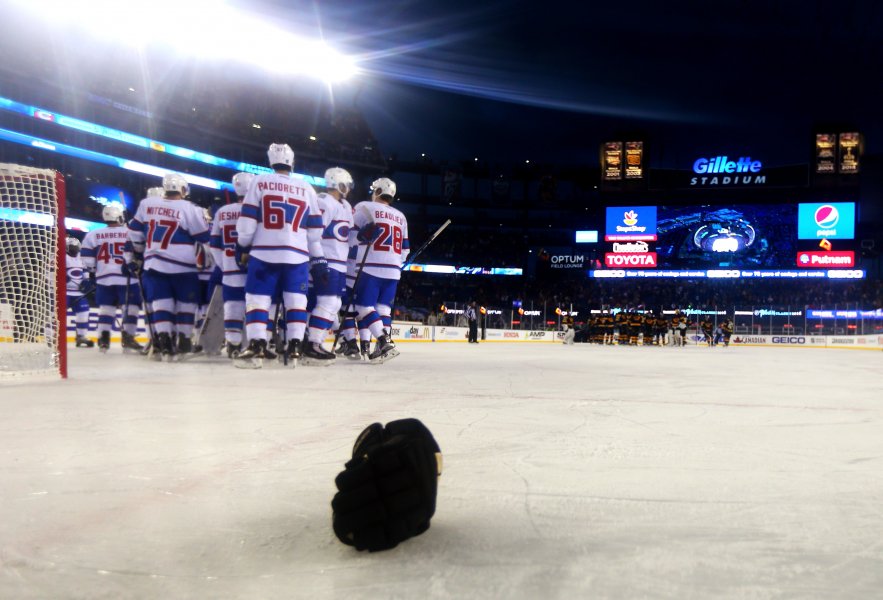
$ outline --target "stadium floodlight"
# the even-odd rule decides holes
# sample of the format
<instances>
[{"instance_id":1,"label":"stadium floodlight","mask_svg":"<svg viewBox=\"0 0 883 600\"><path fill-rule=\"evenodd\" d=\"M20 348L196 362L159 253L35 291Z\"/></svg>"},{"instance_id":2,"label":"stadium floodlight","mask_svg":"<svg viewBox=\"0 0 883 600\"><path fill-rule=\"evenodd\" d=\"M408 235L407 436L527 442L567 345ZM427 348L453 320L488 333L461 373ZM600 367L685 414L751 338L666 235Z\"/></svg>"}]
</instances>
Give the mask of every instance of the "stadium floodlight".
<instances>
[{"instance_id":1,"label":"stadium floodlight","mask_svg":"<svg viewBox=\"0 0 883 600\"><path fill-rule=\"evenodd\" d=\"M68 30L80 31L95 39L140 47L164 47L206 60L238 61L288 75L306 75L331 83L346 80L357 73L355 61L332 48L321 39L309 39L310 32L301 27L297 33L281 28L272 21L230 6L225 0L13 0L16 4L40 18L54 24L62 24Z\"/></svg>"}]
</instances>

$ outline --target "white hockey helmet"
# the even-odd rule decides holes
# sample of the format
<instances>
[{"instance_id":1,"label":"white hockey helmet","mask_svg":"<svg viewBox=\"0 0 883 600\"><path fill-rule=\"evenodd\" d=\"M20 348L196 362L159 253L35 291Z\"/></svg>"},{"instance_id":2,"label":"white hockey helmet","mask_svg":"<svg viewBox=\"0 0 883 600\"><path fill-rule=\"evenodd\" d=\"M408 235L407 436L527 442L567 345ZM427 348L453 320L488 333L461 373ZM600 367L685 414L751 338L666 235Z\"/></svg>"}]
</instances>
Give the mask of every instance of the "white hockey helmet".
<instances>
[{"instance_id":1,"label":"white hockey helmet","mask_svg":"<svg viewBox=\"0 0 883 600\"><path fill-rule=\"evenodd\" d=\"M160 198L164 196L164 188L160 186L155 187L151 187L147 189L146 193L146 197L160 197Z\"/></svg>"},{"instance_id":2,"label":"white hockey helmet","mask_svg":"<svg viewBox=\"0 0 883 600\"><path fill-rule=\"evenodd\" d=\"M337 190L344 198L353 190L354 186L353 178L349 172L339 167L333 167L326 170L324 177L326 184L326 188L330 190Z\"/></svg>"},{"instance_id":3,"label":"white hockey helmet","mask_svg":"<svg viewBox=\"0 0 883 600\"><path fill-rule=\"evenodd\" d=\"M163 189L166 194L171 193L178 193L185 198L189 195L189 185L182 175L175 173L167 173L163 178Z\"/></svg>"},{"instance_id":4,"label":"white hockey helmet","mask_svg":"<svg viewBox=\"0 0 883 600\"><path fill-rule=\"evenodd\" d=\"M74 237L66 237L66 250L68 255L73 256L77 256L79 253L81 248L81 244L79 240Z\"/></svg>"},{"instance_id":5,"label":"white hockey helmet","mask_svg":"<svg viewBox=\"0 0 883 600\"><path fill-rule=\"evenodd\" d=\"M234 175L232 179L232 184L234 188L236 195L243 198L245 196L250 185L255 176L253 173L243 172L239 172Z\"/></svg>"},{"instance_id":6,"label":"white hockey helmet","mask_svg":"<svg viewBox=\"0 0 883 600\"><path fill-rule=\"evenodd\" d=\"M270 145L267 153L270 166L280 165L285 165L290 168L293 168L294 162L294 152L288 144L282 144L274 143Z\"/></svg>"},{"instance_id":7,"label":"white hockey helmet","mask_svg":"<svg viewBox=\"0 0 883 600\"><path fill-rule=\"evenodd\" d=\"M113 204L105 206L102 211L102 220L107 223L121 224L125 222L123 210L119 205Z\"/></svg>"},{"instance_id":8,"label":"white hockey helmet","mask_svg":"<svg viewBox=\"0 0 883 600\"><path fill-rule=\"evenodd\" d=\"M396 184L389 178L382 177L375 180L371 185L372 195L384 197L388 195L390 199L394 199L396 194Z\"/></svg>"}]
</instances>

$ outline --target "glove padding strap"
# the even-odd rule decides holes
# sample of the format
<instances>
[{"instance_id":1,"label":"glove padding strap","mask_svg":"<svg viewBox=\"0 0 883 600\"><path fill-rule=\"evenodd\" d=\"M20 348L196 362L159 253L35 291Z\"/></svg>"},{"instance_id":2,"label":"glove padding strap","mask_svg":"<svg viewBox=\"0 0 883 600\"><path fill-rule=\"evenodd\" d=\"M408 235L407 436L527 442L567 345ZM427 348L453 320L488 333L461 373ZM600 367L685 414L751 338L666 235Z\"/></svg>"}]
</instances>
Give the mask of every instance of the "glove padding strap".
<instances>
[{"instance_id":1,"label":"glove padding strap","mask_svg":"<svg viewBox=\"0 0 883 600\"><path fill-rule=\"evenodd\" d=\"M332 502L334 532L341 541L360 550L378 551L392 548L402 541L428 530L436 506L437 478L440 473L440 448L429 431L417 418L389 422L385 428L379 422L368 426L356 440L352 458L335 480L338 491Z\"/></svg>"}]
</instances>

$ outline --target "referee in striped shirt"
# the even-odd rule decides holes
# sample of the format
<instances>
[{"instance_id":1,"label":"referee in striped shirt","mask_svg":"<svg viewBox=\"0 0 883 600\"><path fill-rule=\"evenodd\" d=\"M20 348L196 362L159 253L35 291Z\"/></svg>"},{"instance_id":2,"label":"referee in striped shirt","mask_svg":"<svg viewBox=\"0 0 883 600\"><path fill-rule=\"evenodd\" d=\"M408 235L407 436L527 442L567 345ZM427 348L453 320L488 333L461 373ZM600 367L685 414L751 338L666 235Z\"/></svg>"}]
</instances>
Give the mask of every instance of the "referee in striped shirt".
<instances>
[{"instance_id":1,"label":"referee in striped shirt","mask_svg":"<svg viewBox=\"0 0 883 600\"><path fill-rule=\"evenodd\" d=\"M466 309L465 314L468 324L469 329L468 336L468 343L479 343L477 338L478 328L478 319L476 306L476 302L474 300Z\"/></svg>"}]
</instances>

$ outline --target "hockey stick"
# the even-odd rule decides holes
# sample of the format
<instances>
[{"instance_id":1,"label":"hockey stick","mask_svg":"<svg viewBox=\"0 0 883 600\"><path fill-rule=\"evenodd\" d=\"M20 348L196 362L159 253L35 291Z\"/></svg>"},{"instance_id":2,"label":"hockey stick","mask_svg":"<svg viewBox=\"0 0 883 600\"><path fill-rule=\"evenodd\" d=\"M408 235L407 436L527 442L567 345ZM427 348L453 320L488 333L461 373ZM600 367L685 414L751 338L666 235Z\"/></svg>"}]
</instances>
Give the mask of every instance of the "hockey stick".
<instances>
[{"instance_id":1,"label":"hockey stick","mask_svg":"<svg viewBox=\"0 0 883 600\"><path fill-rule=\"evenodd\" d=\"M140 270L137 275L142 294L142 306L145 313L145 318L150 336L149 343L145 353L148 358L152 357L156 350L155 347L157 336L153 323L153 313L150 307L150 303L146 298L145 287L143 283L142 273Z\"/></svg>"},{"instance_id":2,"label":"hockey stick","mask_svg":"<svg viewBox=\"0 0 883 600\"><path fill-rule=\"evenodd\" d=\"M413 253L409 255L408 260L402 267L402 271L415 262L416 257L426 250L429 245L452 223L451 219L448 219Z\"/></svg>"},{"instance_id":3,"label":"hockey stick","mask_svg":"<svg viewBox=\"0 0 883 600\"><path fill-rule=\"evenodd\" d=\"M284 297L282 297L277 304L274 319L276 350L282 358L283 365L288 367L287 340L287 319L283 319L284 323L280 326L279 322L280 312L284 306Z\"/></svg>"}]
</instances>

